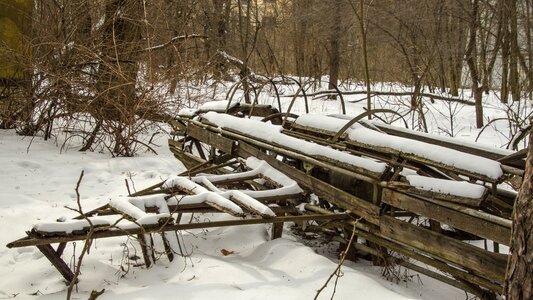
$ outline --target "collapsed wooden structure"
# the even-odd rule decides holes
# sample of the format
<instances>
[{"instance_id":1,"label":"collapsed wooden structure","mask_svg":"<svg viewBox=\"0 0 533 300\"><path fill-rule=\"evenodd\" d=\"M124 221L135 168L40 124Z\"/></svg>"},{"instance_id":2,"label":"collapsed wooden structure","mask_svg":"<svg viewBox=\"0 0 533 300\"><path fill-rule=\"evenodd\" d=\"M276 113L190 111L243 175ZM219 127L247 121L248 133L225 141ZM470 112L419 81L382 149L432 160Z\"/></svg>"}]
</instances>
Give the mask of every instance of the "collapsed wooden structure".
<instances>
[{"instance_id":1,"label":"collapsed wooden structure","mask_svg":"<svg viewBox=\"0 0 533 300\"><path fill-rule=\"evenodd\" d=\"M246 112L236 116L228 113L199 111L180 114L175 123L177 139L169 144L176 156L192 168L197 164L220 166L228 159L254 157L264 161L297 182L307 193L318 195L319 202L304 204L307 213L331 215L348 213L352 218L328 223L325 227L343 231L355 230L359 242L355 247L389 263L399 264L484 298L489 298L502 293L508 254L499 253L499 245L509 245L511 232L511 214L516 193L507 182L519 182L523 174L524 154L504 150L489 148L391 126L380 122L365 121L366 113L360 116L333 115L329 116L308 114L300 116L284 113L265 115ZM219 102L220 107L232 107L226 102ZM481 240L485 246L479 247Z\"/></svg>"},{"instance_id":2,"label":"collapsed wooden structure","mask_svg":"<svg viewBox=\"0 0 533 300\"><path fill-rule=\"evenodd\" d=\"M523 154L490 149L364 120L370 112L356 117L282 113L268 105L242 104L221 101L206 104L198 110L183 110L172 122L174 139L168 141L170 149L188 168L186 172L127 197L118 197L106 205L66 222L38 224L25 237L11 243L7 247L37 246L69 282L74 278L72 272L60 257L67 242L87 239L89 230L92 238L132 235L139 239L146 267L154 263L154 254L150 253L154 235L160 235L170 261L179 247L171 231L188 229L266 223L274 223L272 238L281 236L282 223L314 220L320 227L342 233L355 231L358 238L354 248L370 254L382 263L398 264L437 279L484 298L490 298L502 291L508 255L498 252L498 244L509 245L511 230L510 217L516 192L504 184L510 179L519 180L523 173ZM231 220L200 223L183 223L182 213L221 212L237 217ZM491 241L493 250L476 246L472 241Z\"/></svg>"}]
</instances>

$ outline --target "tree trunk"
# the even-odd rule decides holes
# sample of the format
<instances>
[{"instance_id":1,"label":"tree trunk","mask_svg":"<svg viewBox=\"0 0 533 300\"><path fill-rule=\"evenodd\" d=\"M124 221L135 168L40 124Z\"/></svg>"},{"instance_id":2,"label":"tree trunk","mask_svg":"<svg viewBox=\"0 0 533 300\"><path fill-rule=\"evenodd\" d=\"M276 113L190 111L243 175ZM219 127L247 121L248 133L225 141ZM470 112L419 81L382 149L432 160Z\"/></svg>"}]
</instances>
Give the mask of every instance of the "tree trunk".
<instances>
[{"instance_id":1,"label":"tree trunk","mask_svg":"<svg viewBox=\"0 0 533 300\"><path fill-rule=\"evenodd\" d=\"M364 67L365 75L365 79L367 102L367 109L369 112L372 108L371 101L371 93L370 78L368 61L367 48L367 38L365 24L364 4L364 0L360 0L360 16L359 20L360 24L361 38L362 52ZM367 119L371 120L373 115L369 114Z\"/></svg>"},{"instance_id":2,"label":"tree trunk","mask_svg":"<svg viewBox=\"0 0 533 300\"><path fill-rule=\"evenodd\" d=\"M505 291L506 299L511 300L533 299L533 203L532 199L533 195L533 134L529 135L529 145L524 177L522 185L514 206L512 232L512 238L510 248L510 256L507 268Z\"/></svg>"},{"instance_id":3,"label":"tree trunk","mask_svg":"<svg viewBox=\"0 0 533 300\"><path fill-rule=\"evenodd\" d=\"M508 103L508 97L509 93L508 89L509 65L510 41L509 26L509 11L507 6L508 2L507 0L500 0L503 1L502 10L502 28L503 32L502 55L502 68L501 91L500 90L501 98L501 103Z\"/></svg>"},{"instance_id":4,"label":"tree trunk","mask_svg":"<svg viewBox=\"0 0 533 300\"><path fill-rule=\"evenodd\" d=\"M476 41L477 37L478 23L479 0L473 0L472 5L471 15L471 19L469 24L469 28L470 34L466 54L466 60L470 73L472 84L472 91L474 95L476 111L476 128L483 128L483 118L482 95L482 91L479 85L479 80L480 76L478 71L477 60Z\"/></svg>"},{"instance_id":5,"label":"tree trunk","mask_svg":"<svg viewBox=\"0 0 533 300\"><path fill-rule=\"evenodd\" d=\"M329 84L328 88L331 90L336 88L339 76L340 52L340 18L341 0L335 0L333 7L333 12L331 15L331 29L330 44L329 67ZM336 95L333 95L328 98L332 99L336 99Z\"/></svg>"},{"instance_id":6,"label":"tree trunk","mask_svg":"<svg viewBox=\"0 0 533 300\"><path fill-rule=\"evenodd\" d=\"M509 11L510 27L509 35L510 39L510 72L509 83L512 97L514 102L520 100L520 92L518 66L518 56L520 50L518 46L518 36L517 13L516 0L509 0L508 7Z\"/></svg>"}]
</instances>

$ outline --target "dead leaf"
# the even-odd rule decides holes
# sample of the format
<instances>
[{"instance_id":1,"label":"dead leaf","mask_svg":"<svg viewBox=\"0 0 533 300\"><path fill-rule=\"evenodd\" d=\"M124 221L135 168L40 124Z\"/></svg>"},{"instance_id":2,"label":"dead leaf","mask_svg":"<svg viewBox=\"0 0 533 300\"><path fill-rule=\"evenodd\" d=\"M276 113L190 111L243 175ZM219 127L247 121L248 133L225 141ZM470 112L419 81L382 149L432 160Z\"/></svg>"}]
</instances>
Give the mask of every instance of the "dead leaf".
<instances>
[{"instance_id":1,"label":"dead leaf","mask_svg":"<svg viewBox=\"0 0 533 300\"><path fill-rule=\"evenodd\" d=\"M234 254L234 251L230 251L225 249L221 249L220 251L224 256L228 256L229 255Z\"/></svg>"}]
</instances>

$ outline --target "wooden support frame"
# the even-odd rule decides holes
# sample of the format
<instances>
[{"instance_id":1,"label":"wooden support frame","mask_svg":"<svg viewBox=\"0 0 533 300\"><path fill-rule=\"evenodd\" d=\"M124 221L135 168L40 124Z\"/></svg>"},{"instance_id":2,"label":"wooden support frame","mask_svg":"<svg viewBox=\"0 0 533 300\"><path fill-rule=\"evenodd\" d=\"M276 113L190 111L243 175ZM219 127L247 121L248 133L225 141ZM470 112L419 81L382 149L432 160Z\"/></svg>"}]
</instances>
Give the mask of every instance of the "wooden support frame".
<instances>
[{"instance_id":1,"label":"wooden support frame","mask_svg":"<svg viewBox=\"0 0 533 300\"><path fill-rule=\"evenodd\" d=\"M473 217L452 209L429 202L413 196L389 189L384 189L382 200L383 202L395 207L416 213L434 220L477 235L484 238L494 240L505 245L510 245L511 228Z\"/></svg>"},{"instance_id":2,"label":"wooden support frame","mask_svg":"<svg viewBox=\"0 0 533 300\"><path fill-rule=\"evenodd\" d=\"M72 271L50 244L43 244L39 245L35 245L52 264L60 273L69 284L74 278L74 274Z\"/></svg>"},{"instance_id":3,"label":"wooden support frame","mask_svg":"<svg viewBox=\"0 0 533 300\"><path fill-rule=\"evenodd\" d=\"M93 233L92 238L94 239L123 236L133 236L144 233L155 233L169 231L173 231L197 229L246 225L291 222L298 222L312 220L342 220L350 217L345 214L327 215L319 214L312 215L288 216L275 217L266 219L259 218L249 219L241 219L185 224L167 224L163 226L156 226L140 228L118 230L101 230ZM58 236L42 238L33 236L29 236L12 242L6 245L9 248L14 248L30 246L47 245L57 243L77 241L86 239L86 234L75 234L77 235Z\"/></svg>"}]
</instances>

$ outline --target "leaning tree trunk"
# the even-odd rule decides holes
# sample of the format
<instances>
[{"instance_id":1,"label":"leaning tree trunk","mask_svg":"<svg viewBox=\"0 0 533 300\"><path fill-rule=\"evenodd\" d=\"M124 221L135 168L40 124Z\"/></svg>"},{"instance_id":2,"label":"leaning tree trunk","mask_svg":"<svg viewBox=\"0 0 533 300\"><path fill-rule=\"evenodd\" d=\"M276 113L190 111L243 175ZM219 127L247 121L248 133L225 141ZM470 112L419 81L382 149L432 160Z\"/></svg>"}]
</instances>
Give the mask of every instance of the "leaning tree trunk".
<instances>
[{"instance_id":1,"label":"leaning tree trunk","mask_svg":"<svg viewBox=\"0 0 533 300\"><path fill-rule=\"evenodd\" d=\"M510 248L510 255L506 275L506 281L505 292L507 300L512 300L533 299L533 198L533 134L529 135L529 148L526 163L525 172L522 185L514 206L513 217L512 238Z\"/></svg>"}]
</instances>

